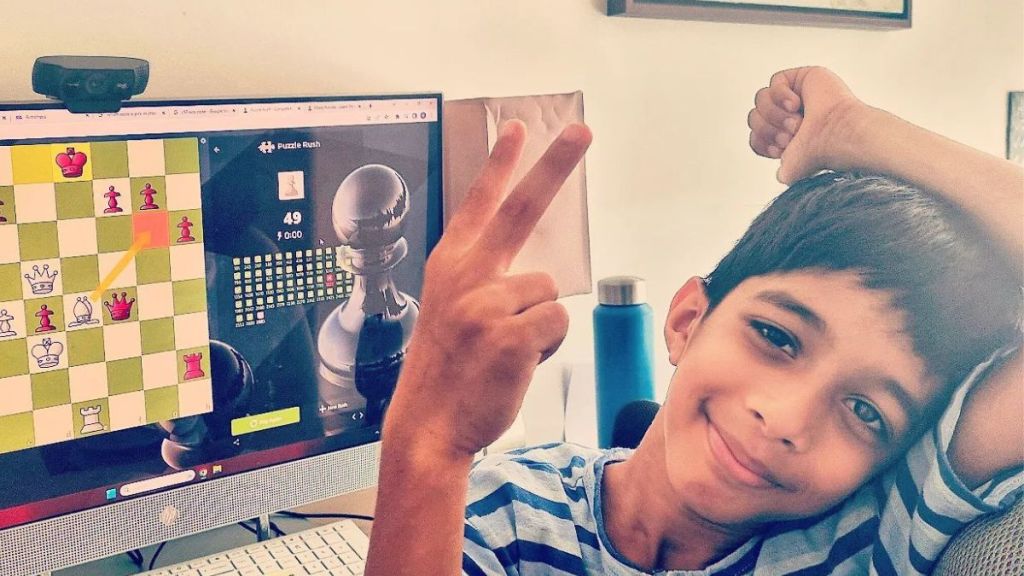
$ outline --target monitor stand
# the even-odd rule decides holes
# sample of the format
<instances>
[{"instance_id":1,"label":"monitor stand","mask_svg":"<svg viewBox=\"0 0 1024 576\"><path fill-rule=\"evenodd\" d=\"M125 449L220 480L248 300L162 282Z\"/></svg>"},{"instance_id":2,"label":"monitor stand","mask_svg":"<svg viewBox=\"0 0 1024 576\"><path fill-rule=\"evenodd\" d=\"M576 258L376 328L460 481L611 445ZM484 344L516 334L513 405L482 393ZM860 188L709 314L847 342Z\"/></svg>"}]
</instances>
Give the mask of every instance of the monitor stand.
<instances>
[{"instance_id":1,"label":"monitor stand","mask_svg":"<svg viewBox=\"0 0 1024 576\"><path fill-rule=\"evenodd\" d=\"M262 542L271 539L272 535L271 534L269 514L263 514L255 519L257 541Z\"/></svg>"}]
</instances>

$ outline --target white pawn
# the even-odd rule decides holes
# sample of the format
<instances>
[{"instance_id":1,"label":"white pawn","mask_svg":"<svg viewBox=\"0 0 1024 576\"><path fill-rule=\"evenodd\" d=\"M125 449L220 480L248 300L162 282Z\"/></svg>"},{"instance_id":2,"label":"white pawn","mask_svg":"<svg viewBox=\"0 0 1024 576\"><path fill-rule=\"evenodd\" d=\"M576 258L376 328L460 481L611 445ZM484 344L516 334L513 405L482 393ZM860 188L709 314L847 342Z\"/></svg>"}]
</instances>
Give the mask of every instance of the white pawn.
<instances>
[{"instance_id":1,"label":"white pawn","mask_svg":"<svg viewBox=\"0 0 1024 576\"><path fill-rule=\"evenodd\" d=\"M9 314L5 308L0 311L0 337L6 337L15 336L18 334L11 329L10 323L14 320L14 317Z\"/></svg>"},{"instance_id":2,"label":"white pawn","mask_svg":"<svg viewBox=\"0 0 1024 576\"><path fill-rule=\"evenodd\" d=\"M409 210L409 194L405 181L393 168L379 164L368 164L349 174L338 187L332 206L332 223L338 238L345 247L339 254L344 268L355 276L350 296L329 314L319 331L317 346L321 361L320 374L327 381L339 387L355 387L368 401L367 418L373 420L378 417L391 392L419 311L419 304L415 299L397 289L390 272L408 253L408 244L403 235L403 221Z\"/></svg>"}]
</instances>

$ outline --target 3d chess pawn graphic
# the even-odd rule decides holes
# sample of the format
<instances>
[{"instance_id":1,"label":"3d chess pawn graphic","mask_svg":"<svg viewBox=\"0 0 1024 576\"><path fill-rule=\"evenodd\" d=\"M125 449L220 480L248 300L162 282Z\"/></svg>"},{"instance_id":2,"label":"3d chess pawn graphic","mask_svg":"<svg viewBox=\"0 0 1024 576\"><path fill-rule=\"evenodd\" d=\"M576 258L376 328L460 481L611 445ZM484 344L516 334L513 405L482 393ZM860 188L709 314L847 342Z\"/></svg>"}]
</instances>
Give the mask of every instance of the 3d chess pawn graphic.
<instances>
[{"instance_id":1,"label":"3d chess pawn graphic","mask_svg":"<svg viewBox=\"0 0 1024 576\"><path fill-rule=\"evenodd\" d=\"M403 221L408 212L409 196L405 181L394 169L383 165L369 164L352 171L339 185L332 206L333 227L344 247L338 255L343 267L354 275L355 282L349 297L330 313L319 331L317 345L321 361L320 374L328 382L342 388L355 387L367 401L366 418L368 423L378 422L393 391L419 309L418 301L396 289L390 272L408 253L408 244L403 235Z\"/></svg>"},{"instance_id":2,"label":"3d chess pawn graphic","mask_svg":"<svg viewBox=\"0 0 1024 576\"><path fill-rule=\"evenodd\" d=\"M115 187L112 185L108 187L108 191L103 195L107 200L107 207L103 212L108 214L113 213L118 213L123 212L123 208L119 207L117 198L121 196L120 192L116 191Z\"/></svg>"},{"instance_id":3,"label":"3d chess pawn graphic","mask_svg":"<svg viewBox=\"0 0 1024 576\"><path fill-rule=\"evenodd\" d=\"M88 160L87 155L81 152L76 152L74 147L68 147L64 153L60 153L56 156L55 161L65 178L77 178L82 176L84 172L84 168Z\"/></svg>"},{"instance_id":4,"label":"3d chess pawn graphic","mask_svg":"<svg viewBox=\"0 0 1024 576\"><path fill-rule=\"evenodd\" d=\"M57 366L60 362L60 355L64 352L64 347L62 343L58 341L54 341L50 338L44 338L42 342L32 347L31 352L36 361L39 368L51 368Z\"/></svg>"},{"instance_id":5,"label":"3d chess pawn graphic","mask_svg":"<svg viewBox=\"0 0 1024 576\"><path fill-rule=\"evenodd\" d=\"M71 328L99 323L98 319L93 318L93 308L87 296L79 296L77 299L72 311L75 317L74 321L68 323L68 327Z\"/></svg>"},{"instance_id":6,"label":"3d chess pawn graphic","mask_svg":"<svg viewBox=\"0 0 1024 576\"><path fill-rule=\"evenodd\" d=\"M100 415L102 411L102 405L96 405L98 406L84 407L78 410L83 417L83 426L80 431L81 434L87 434L104 431L106 428L100 420Z\"/></svg>"}]
</instances>

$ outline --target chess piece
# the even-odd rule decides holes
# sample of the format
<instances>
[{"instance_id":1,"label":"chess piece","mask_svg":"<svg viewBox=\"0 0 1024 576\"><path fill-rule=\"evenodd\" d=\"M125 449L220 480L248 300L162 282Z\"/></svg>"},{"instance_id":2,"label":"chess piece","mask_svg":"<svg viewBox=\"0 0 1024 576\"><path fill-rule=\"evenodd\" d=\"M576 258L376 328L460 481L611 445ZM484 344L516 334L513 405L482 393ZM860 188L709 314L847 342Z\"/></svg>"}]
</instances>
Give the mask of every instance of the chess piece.
<instances>
[{"instance_id":1,"label":"chess piece","mask_svg":"<svg viewBox=\"0 0 1024 576\"><path fill-rule=\"evenodd\" d=\"M65 153L59 153L55 159L57 165L61 168L62 174L65 178L77 178L82 176L84 171L84 167L88 159L84 153L75 151L74 147L68 147Z\"/></svg>"},{"instance_id":2,"label":"chess piece","mask_svg":"<svg viewBox=\"0 0 1024 576\"><path fill-rule=\"evenodd\" d=\"M10 323L14 320L14 317L10 315L6 309L0 309L0 338L15 336L18 334L11 329Z\"/></svg>"},{"instance_id":3,"label":"chess piece","mask_svg":"<svg viewBox=\"0 0 1024 576\"><path fill-rule=\"evenodd\" d=\"M343 245L343 267L355 276L351 295L329 314L319 331L317 345L321 363L319 373L329 383L342 387L354 386L367 401L366 422L371 425L379 422L392 393L419 310L419 302L396 288L390 272L408 253L408 244L403 235L403 221L409 209L408 187L402 177L389 166L371 164L360 167L348 175L338 187L332 206L333 227Z\"/></svg>"},{"instance_id":4,"label":"chess piece","mask_svg":"<svg viewBox=\"0 0 1024 576\"><path fill-rule=\"evenodd\" d=\"M69 329L85 325L98 324L99 320L93 318L93 308L88 298L84 296L77 297L76 303L73 308L73 313L76 319L68 324Z\"/></svg>"},{"instance_id":5,"label":"chess piece","mask_svg":"<svg viewBox=\"0 0 1024 576\"><path fill-rule=\"evenodd\" d=\"M183 216L180 223L176 226L181 229L180 237L177 239L176 243L183 243L195 241L195 238L191 236L191 228L195 225L188 218L187 216Z\"/></svg>"},{"instance_id":6,"label":"chess piece","mask_svg":"<svg viewBox=\"0 0 1024 576\"><path fill-rule=\"evenodd\" d=\"M53 310L49 310L47 304L43 304L38 312L35 313L35 316L40 318L40 325L35 329L35 333L41 333L53 331L57 328L51 324L50 316L54 314Z\"/></svg>"},{"instance_id":7,"label":"chess piece","mask_svg":"<svg viewBox=\"0 0 1024 576\"><path fill-rule=\"evenodd\" d=\"M60 355L64 352L64 347L62 343L58 341L52 341L51 338L44 338L42 342L32 347L30 352L37 362L38 368L50 368L58 365L60 361Z\"/></svg>"},{"instance_id":8,"label":"chess piece","mask_svg":"<svg viewBox=\"0 0 1024 576\"><path fill-rule=\"evenodd\" d=\"M102 405L88 407L82 407L79 411L83 418L83 426L80 431L81 434L88 434L106 430L106 428L100 420L100 414L102 411Z\"/></svg>"},{"instance_id":9,"label":"chess piece","mask_svg":"<svg viewBox=\"0 0 1024 576\"><path fill-rule=\"evenodd\" d=\"M202 353L187 355L182 356L186 366L186 370L183 377L185 381L204 377L205 374L201 367L201 361L203 357Z\"/></svg>"},{"instance_id":10,"label":"chess piece","mask_svg":"<svg viewBox=\"0 0 1024 576\"><path fill-rule=\"evenodd\" d=\"M0 223L4 223L7 222L7 218L2 215L4 214L0 213ZM0 206L6 205L5 204L1 199L0 201Z\"/></svg>"},{"instance_id":11,"label":"chess piece","mask_svg":"<svg viewBox=\"0 0 1024 576\"><path fill-rule=\"evenodd\" d=\"M118 213L123 212L123 208L119 207L117 198L122 195L115 190L115 186L111 185L103 196L108 199L107 204L108 208L104 209L104 213Z\"/></svg>"},{"instance_id":12,"label":"chess piece","mask_svg":"<svg viewBox=\"0 0 1024 576\"><path fill-rule=\"evenodd\" d=\"M121 298L119 301L116 292L112 294L112 302L108 302L104 301L104 305L107 309L112 321L121 321L129 319L132 306L136 300L133 298L128 302L126 292L121 292Z\"/></svg>"},{"instance_id":13,"label":"chess piece","mask_svg":"<svg viewBox=\"0 0 1024 576\"><path fill-rule=\"evenodd\" d=\"M144 203L140 208L140 210L150 210L160 208L154 201L154 195L157 194L157 190L153 188L150 183L146 183L144 189L140 191L140 194L144 196Z\"/></svg>"},{"instance_id":14,"label":"chess piece","mask_svg":"<svg viewBox=\"0 0 1024 576\"><path fill-rule=\"evenodd\" d=\"M160 455L167 464L178 471L229 458L242 452L244 440L233 434L231 423L234 419L258 412L271 397L275 397L273 390L274 384L269 380L256 382L252 369L245 357L235 349L217 340L210 340L209 351L205 359L207 368L218 377L211 382L213 411L193 416L185 416L155 423L154 428L165 436L160 449ZM296 367L291 367L297 378L303 378L298 373L307 371Z\"/></svg>"},{"instance_id":15,"label":"chess piece","mask_svg":"<svg viewBox=\"0 0 1024 576\"><path fill-rule=\"evenodd\" d=\"M54 281L58 274L58 271L54 270L51 275L48 264L44 264L41 271L38 265L33 265L33 276L24 275L25 279L29 282L31 290L34 295L43 295L50 294L54 288Z\"/></svg>"},{"instance_id":16,"label":"chess piece","mask_svg":"<svg viewBox=\"0 0 1024 576\"><path fill-rule=\"evenodd\" d=\"M295 198L300 196L298 189L296 188L295 175L289 175L288 189L285 196Z\"/></svg>"}]
</instances>

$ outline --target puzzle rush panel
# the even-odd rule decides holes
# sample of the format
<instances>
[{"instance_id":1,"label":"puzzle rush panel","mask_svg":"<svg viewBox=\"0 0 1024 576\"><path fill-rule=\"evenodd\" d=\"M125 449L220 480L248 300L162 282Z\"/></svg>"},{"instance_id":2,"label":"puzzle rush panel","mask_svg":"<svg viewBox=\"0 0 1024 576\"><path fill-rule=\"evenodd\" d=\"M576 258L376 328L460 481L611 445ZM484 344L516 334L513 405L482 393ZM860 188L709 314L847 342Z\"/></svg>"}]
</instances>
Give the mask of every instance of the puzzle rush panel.
<instances>
[{"instance_id":1,"label":"puzzle rush panel","mask_svg":"<svg viewBox=\"0 0 1024 576\"><path fill-rule=\"evenodd\" d=\"M212 403L198 150L196 138L62 143L0 147L0 453L24 449L211 411Z\"/></svg>"}]
</instances>

